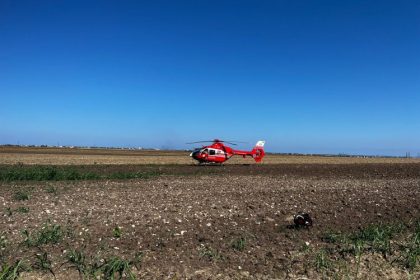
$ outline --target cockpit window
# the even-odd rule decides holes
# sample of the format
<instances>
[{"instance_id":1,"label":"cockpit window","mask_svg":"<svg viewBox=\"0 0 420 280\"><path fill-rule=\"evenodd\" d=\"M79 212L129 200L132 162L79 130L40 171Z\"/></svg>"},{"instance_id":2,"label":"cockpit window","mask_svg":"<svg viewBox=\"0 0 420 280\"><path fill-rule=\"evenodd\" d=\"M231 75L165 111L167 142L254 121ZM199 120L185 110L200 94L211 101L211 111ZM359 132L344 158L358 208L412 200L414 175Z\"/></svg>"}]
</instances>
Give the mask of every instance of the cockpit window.
<instances>
[{"instance_id":1,"label":"cockpit window","mask_svg":"<svg viewBox=\"0 0 420 280\"><path fill-rule=\"evenodd\" d=\"M209 154L211 155L215 155L215 150L209 150Z\"/></svg>"}]
</instances>

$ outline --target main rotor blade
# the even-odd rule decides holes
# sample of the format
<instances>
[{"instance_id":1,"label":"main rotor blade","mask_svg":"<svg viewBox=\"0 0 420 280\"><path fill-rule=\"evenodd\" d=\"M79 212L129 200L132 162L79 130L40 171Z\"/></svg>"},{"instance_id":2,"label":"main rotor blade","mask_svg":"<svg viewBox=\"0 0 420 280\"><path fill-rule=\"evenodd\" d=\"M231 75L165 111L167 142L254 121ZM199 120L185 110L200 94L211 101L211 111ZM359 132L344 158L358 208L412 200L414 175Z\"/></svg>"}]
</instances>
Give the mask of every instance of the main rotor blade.
<instances>
[{"instance_id":1,"label":"main rotor blade","mask_svg":"<svg viewBox=\"0 0 420 280\"><path fill-rule=\"evenodd\" d=\"M205 143L216 143L220 142L226 143L237 146L236 142L237 143L241 143L246 144L249 142L235 141L227 141L216 139L214 140L208 140L192 142L185 143L188 144Z\"/></svg>"},{"instance_id":2,"label":"main rotor blade","mask_svg":"<svg viewBox=\"0 0 420 280\"><path fill-rule=\"evenodd\" d=\"M189 142L185 144L188 144L203 143L213 142L215 141L212 140L208 141L203 141Z\"/></svg>"},{"instance_id":3,"label":"main rotor blade","mask_svg":"<svg viewBox=\"0 0 420 280\"><path fill-rule=\"evenodd\" d=\"M228 144L237 146L237 144L230 142L226 141L222 141L220 142L228 143Z\"/></svg>"}]
</instances>

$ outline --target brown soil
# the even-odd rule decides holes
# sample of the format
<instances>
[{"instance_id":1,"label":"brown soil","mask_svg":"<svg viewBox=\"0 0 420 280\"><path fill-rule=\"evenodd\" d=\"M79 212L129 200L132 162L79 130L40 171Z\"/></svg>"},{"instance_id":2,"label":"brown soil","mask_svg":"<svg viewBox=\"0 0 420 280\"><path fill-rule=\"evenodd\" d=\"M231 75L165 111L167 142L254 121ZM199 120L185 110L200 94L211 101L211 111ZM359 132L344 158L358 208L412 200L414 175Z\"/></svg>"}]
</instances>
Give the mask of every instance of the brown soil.
<instances>
[{"instance_id":1,"label":"brown soil","mask_svg":"<svg viewBox=\"0 0 420 280\"><path fill-rule=\"evenodd\" d=\"M253 175L264 176L306 178L330 179L339 178L359 179L363 178L370 179L379 179L383 178L396 179L420 178L420 163L389 164L383 163L370 163L366 164L274 164L260 165L256 164L207 165L164 165L100 165L93 165L73 166L74 169L87 172L91 171L100 174L109 174L121 172L156 172L163 175L186 176L208 175L215 176L246 175Z\"/></svg>"},{"instance_id":2,"label":"brown soil","mask_svg":"<svg viewBox=\"0 0 420 280\"><path fill-rule=\"evenodd\" d=\"M163 175L147 180L14 183L0 183L0 203L5 210L9 207L13 211L21 207L29 207L29 213L20 213L16 211L10 216L5 213L0 221L0 231L10 240L9 249L4 252L6 259L24 258L30 262L38 249L28 248L19 244L23 241L22 230L26 229L31 232L39 228L48 220L61 226L72 233L57 245L43 245L43 250L47 251L54 264L53 269L58 279L73 279L78 276L75 270L65 265L65 254L72 248L83 249L88 255L103 258L116 255L131 259L139 252L145 253L141 266L136 272L140 278L190 278L209 279L266 278L319 279L323 274L313 268L313 260L301 251L306 241L311 250L317 250L325 245L321 237L328 231L352 232L372 223L409 222L420 218L420 164L318 165L307 165L281 165L179 166L92 166L84 167L104 171L159 169ZM360 276L364 278L383 279L405 278L407 273L402 267L385 262L381 256L372 256L362 262ZM290 227L292 215L300 211L308 211L315 221L312 228L300 230ZM29 200L17 201L12 198L16 190L25 190L30 192ZM232 242L242 237L246 240L243 252L232 248ZM48 279L53 277L47 273L32 272L24 274L24 278L42 277ZM113 229L117 226L121 228L122 236L118 238L113 237ZM46 191L52 186L57 188L56 195ZM354 263L349 262L350 269L354 269Z\"/></svg>"}]
</instances>

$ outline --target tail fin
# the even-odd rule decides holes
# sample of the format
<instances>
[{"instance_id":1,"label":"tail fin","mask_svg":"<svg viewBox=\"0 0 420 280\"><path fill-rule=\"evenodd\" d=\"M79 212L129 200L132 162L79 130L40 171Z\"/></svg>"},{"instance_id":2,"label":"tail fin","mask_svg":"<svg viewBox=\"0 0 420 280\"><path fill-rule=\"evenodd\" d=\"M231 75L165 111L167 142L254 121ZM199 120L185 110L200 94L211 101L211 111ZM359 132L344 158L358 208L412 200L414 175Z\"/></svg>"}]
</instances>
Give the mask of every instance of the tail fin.
<instances>
[{"instance_id":1,"label":"tail fin","mask_svg":"<svg viewBox=\"0 0 420 280\"><path fill-rule=\"evenodd\" d=\"M261 162L265 154L264 150L263 146L264 148L265 141L258 141L252 151L252 156L256 162Z\"/></svg>"}]
</instances>

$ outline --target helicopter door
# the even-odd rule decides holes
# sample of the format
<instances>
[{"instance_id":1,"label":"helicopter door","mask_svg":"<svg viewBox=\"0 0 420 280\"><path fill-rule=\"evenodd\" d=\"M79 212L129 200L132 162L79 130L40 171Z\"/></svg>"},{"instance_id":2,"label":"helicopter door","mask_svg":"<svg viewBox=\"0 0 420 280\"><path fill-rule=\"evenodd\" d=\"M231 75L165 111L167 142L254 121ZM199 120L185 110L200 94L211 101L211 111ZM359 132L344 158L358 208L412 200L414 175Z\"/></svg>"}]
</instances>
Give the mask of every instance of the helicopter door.
<instances>
[{"instance_id":1,"label":"helicopter door","mask_svg":"<svg viewBox=\"0 0 420 280\"><path fill-rule=\"evenodd\" d=\"M215 158L216 153L214 149L208 149L208 159L209 161L213 161Z\"/></svg>"}]
</instances>

